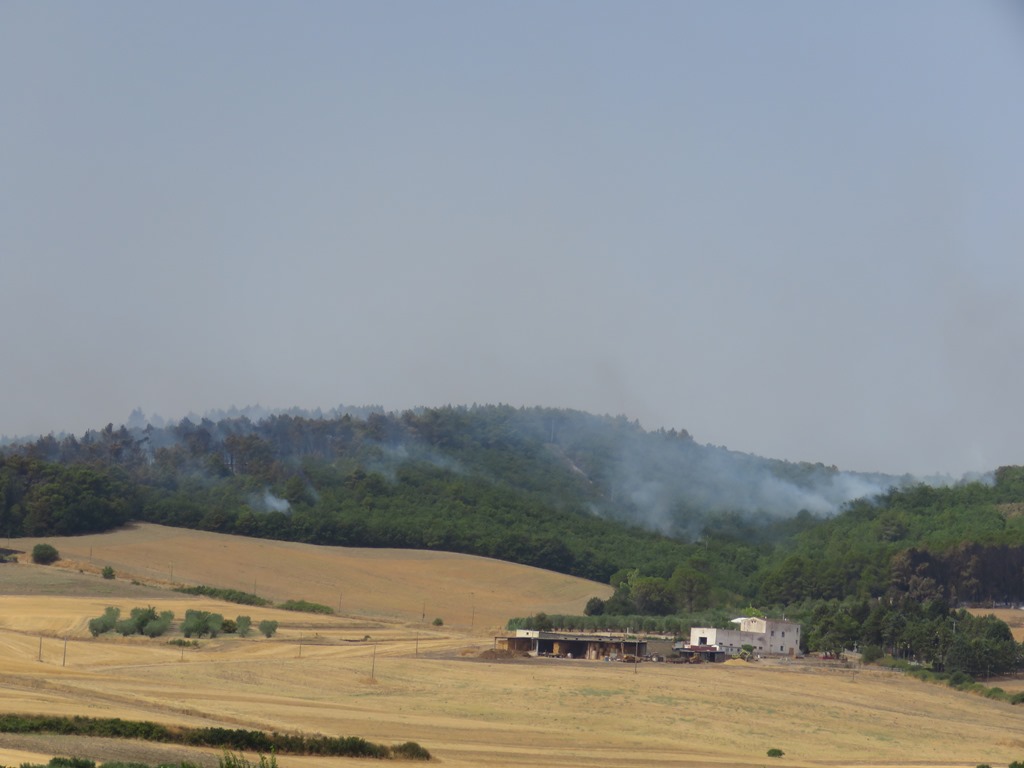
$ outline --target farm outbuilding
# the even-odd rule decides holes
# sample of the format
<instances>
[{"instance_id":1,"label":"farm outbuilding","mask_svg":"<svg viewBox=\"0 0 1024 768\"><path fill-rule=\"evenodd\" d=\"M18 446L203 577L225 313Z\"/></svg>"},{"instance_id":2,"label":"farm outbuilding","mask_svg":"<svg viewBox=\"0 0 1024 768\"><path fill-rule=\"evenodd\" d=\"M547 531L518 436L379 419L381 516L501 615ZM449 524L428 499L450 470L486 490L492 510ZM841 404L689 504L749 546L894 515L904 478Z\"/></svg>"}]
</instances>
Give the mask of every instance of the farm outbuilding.
<instances>
[{"instance_id":1,"label":"farm outbuilding","mask_svg":"<svg viewBox=\"0 0 1024 768\"><path fill-rule=\"evenodd\" d=\"M682 656L696 656L709 661L722 661L729 656L738 654L746 644L758 656L798 656L800 651L800 624L790 621L755 617L739 617L730 622L739 625L738 629L692 627L689 642L677 642L673 649Z\"/></svg>"},{"instance_id":2,"label":"farm outbuilding","mask_svg":"<svg viewBox=\"0 0 1024 768\"><path fill-rule=\"evenodd\" d=\"M621 658L629 656L643 657L647 655L647 641L621 636L563 633L534 630L517 630L515 635L495 637L495 648L528 653L534 656L551 656L597 660Z\"/></svg>"}]
</instances>

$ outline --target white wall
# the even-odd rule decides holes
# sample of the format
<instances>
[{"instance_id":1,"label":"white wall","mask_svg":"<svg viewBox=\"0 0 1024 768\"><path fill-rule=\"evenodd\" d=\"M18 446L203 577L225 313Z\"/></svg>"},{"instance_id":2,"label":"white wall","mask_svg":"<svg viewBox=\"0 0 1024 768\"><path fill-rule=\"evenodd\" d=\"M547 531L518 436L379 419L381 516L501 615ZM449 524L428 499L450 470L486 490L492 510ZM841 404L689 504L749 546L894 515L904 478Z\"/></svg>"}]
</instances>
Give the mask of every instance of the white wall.
<instances>
[{"instance_id":1,"label":"white wall","mask_svg":"<svg viewBox=\"0 0 1024 768\"><path fill-rule=\"evenodd\" d=\"M731 653L738 653L744 645L751 645L756 653L766 655L795 655L799 653L800 637L800 625L792 622L754 618L744 618L735 620L741 629L728 629L691 627L690 645L715 645L721 650Z\"/></svg>"}]
</instances>

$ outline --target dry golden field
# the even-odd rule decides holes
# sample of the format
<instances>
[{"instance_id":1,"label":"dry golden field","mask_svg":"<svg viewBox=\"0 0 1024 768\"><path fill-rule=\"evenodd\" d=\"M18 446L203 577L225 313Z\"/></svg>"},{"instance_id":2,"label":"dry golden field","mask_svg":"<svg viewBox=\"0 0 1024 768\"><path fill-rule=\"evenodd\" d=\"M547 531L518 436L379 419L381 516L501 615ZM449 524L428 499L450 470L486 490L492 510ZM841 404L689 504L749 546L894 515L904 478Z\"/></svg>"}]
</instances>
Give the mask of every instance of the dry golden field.
<instances>
[{"instance_id":1,"label":"dry golden field","mask_svg":"<svg viewBox=\"0 0 1024 768\"><path fill-rule=\"evenodd\" d=\"M389 744L413 740L430 750L437 764L454 768L520 766L789 766L850 768L1001 765L1024 758L1024 709L875 670L831 670L802 662L710 665L624 664L550 659L486 661L479 658L509 616L580 611L588 598L611 593L605 585L487 559L439 553L314 547L141 525L106 535L48 539L65 558L58 566L0 565L0 711L73 714L199 725L358 736ZM169 608L180 618L188 607L281 622L274 638L224 636L183 651L162 639L90 637L86 624L106 606ZM0 734L0 765L45 760L54 754L149 761L214 760L216 753L123 742ZM159 588L180 582L256 592L276 601L299 597L341 609L336 616L301 614L193 598ZM321 768L344 759L279 756L281 768ZM38 540L12 540L9 547L28 551ZM97 574L108 563L119 577L107 582ZM781 761L765 757L773 746L786 752Z\"/></svg>"}]
</instances>

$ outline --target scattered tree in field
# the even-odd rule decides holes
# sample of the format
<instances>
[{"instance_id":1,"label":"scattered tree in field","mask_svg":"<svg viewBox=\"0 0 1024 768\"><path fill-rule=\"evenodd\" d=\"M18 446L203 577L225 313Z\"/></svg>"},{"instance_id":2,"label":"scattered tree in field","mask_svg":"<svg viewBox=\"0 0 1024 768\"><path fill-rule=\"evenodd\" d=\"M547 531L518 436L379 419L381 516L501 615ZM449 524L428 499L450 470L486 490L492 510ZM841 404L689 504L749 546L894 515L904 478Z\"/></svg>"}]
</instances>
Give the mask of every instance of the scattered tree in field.
<instances>
[{"instance_id":1,"label":"scattered tree in field","mask_svg":"<svg viewBox=\"0 0 1024 768\"><path fill-rule=\"evenodd\" d=\"M130 618L128 619L123 619L116 622L114 629L123 636L129 636L137 633L137 628L135 622Z\"/></svg>"},{"instance_id":2,"label":"scattered tree in field","mask_svg":"<svg viewBox=\"0 0 1024 768\"><path fill-rule=\"evenodd\" d=\"M97 636L113 629L118 621L120 616L120 609L109 605L102 616L92 619L88 623L89 630L93 637Z\"/></svg>"},{"instance_id":3,"label":"scattered tree in field","mask_svg":"<svg viewBox=\"0 0 1024 768\"><path fill-rule=\"evenodd\" d=\"M433 626L443 626L444 623L442 618L438 617L432 621Z\"/></svg>"},{"instance_id":4,"label":"scattered tree in field","mask_svg":"<svg viewBox=\"0 0 1024 768\"><path fill-rule=\"evenodd\" d=\"M105 579L110 580L114 579L116 575L115 570L111 566L107 565L102 570L102 578Z\"/></svg>"},{"instance_id":5,"label":"scattered tree in field","mask_svg":"<svg viewBox=\"0 0 1024 768\"><path fill-rule=\"evenodd\" d=\"M124 636L143 634L151 638L163 635L169 628L173 620L173 613L169 611L160 612L159 616L152 606L144 608L139 607L131 610L129 617L124 619L120 619L120 609L112 606L107 608L102 616L90 620L88 626L90 633L95 637L101 634L114 630Z\"/></svg>"},{"instance_id":6,"label":"scattered tree in field","mask_svg":"<svg viewBox=\"0 0 1024 768\"><path fill-rule=\"evenodd\" d=\"M783 750L776 748L772 748L767 751L767 756L771 757L780 758L784 756Z\"/></svg>"},{"instance_id":7,"label":"scattered tree in field","mask_svg":"<svg viewBox=\"0 0 1024 768\"><path fill-rule=\"evenodd\" d=\"M261 634L268 638L272 637L276 633L278 626L278 622L273 620L264 620L259 623L258 628Z\"/></svg>"},{"instance_id":8,"label":"scattered tree in field","mask_svg":"<svg viewBox=\"0 0 1024 768\"><path fill-rule=\"evenodd\" d=\"M190 638L194 635L199 638L208 635L215 638L221 631L224 619L221 614L195 610L186 610L185 618L182 625L182 632L186 638Z\"/></svg>"},{"instance_id":9,"label":"scattered tree in field","mask_svg":"<svg viewBox=\"0 0 1024 768\"><path fill-rule=\"evenodd\" d=\"M237 634L242 637L247 637L251 631L251 617L240 615L235 620Z\"/></svg>"},{"instance_id":10,"label":"scattered tree in field","mask_svg":"<svg viewBox=\"0 0 1024 768\"><path fill-rule=\"evenodd\" d=\"M158 617L146 623L142 629L142 633L151 638L160 636L166 633L170 626L173 620L173 612L169 611L165 611L160 613Z\"/></svg>"},{"instance_id":11,"label":"scattered tree in field","mask_svg":"<svg viewBox=\"0 0 1024 768\"><path fill-rule=\"evenodd\" d=\"M31 555L33 563L43 565L48 565L60 560L60 556L58 550L50 544L44 543L34 545Z\"/></svg>"}]
</instances>

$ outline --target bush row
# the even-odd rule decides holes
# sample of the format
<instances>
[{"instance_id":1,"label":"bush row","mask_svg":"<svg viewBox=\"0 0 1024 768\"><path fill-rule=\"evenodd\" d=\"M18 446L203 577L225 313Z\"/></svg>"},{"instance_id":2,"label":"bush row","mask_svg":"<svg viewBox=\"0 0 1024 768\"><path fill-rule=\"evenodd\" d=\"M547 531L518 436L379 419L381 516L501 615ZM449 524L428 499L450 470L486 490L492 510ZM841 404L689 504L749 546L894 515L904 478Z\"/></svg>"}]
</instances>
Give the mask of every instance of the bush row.
<instances>
[{"instance_id":1,"label":"bush row","mask_svg":"<svg viewBox=\"0 0 1024 768\"><path fill-rule=\"evenodd\" d=\"M958 671L950 673L935 671L921 666L915 665L903 660L887 657L876 662L879 666L902 671L920 680L940 684L945 684L957 690L972 693L996 700L1007 702L1013 705L1024 704L1024 692L1010 693L998 687L990 687L976 681L964 672Z\"/></svg>"},{"instance_id":2,"label":"bush row","mask_svg":"<svg viewBox=\"0 0 1024 768\"><path fill-rule=\"evenodd\" d=\"M311 602L304 600L289 600L277 606L280 609L292 611L313 613L329 615L334 614L333 608L325 605Z\"/></svg>"},{"instance_id":3,"label":"bush row","mask_svg":"<svg viewBox=\"0 0 1024 768\"><path fill-rule=\"evenodd\" d=\"M149 637L158 637L164 634L169 628L174 618L173 612L167 611L157 614L156 609L151 606L146 608L133 608L128 619L120 619L120 609L115 607L107 607L103 615L90 620L88 626L90 633L95 637L101 634L114 630L124 636L143 634Z\"/></svg>"},{"instance_id":4,"label":"bush row","mask_svg":"<svg viewBox=\"0 0 1024 768\"><path fill-rule=\"evenodd\" d=\"M16 714L2 714L0 718L0 732L17 733L53 733L68 735L138 739L191 746L216 747L231 750L340 757L370 757L382 759L397 758L427 760L431 759L430 752L414 742L391 746L374 743L358 737L330 737L318 734L284 734L242 729L169 727L145 721L127 721L116 718L63 717ZM80 766L68 766L65 768L83 768Z\"/></svg>"},{"instance_id":5,"label":"bush row","mask_svg":"<svg viewBox=\"0 0 1024 768\"><path fill-rule=\"evenodd\" d=\"M240 604L261 607L271 605L269 601L255 594L233 589L218 588L204 585L185 587L177 587L175 591L186 594L200 596L204 596Z\"/></svg>"},{"instance_id":6,"label":"bush row","mask_svg":"<svg viewBox=\"0 0 1024 768\"><path fill-rule=\"evenodd\" d=\"M651 633L681 635L689 631L693 619L685 619L678 616L620 615L603 615L586 616L539 613L533 616L512 618L507 621L506 630L513 631L519 629L536 629L544 631L558 629L567 631Z\"/></svg>"},{"instance_id":7,"label":"bush row","mask_svg":"<svg viewBox=\"0 0 1024 768\"><path fill-rule=\"evenodd\" d=\"M169 611L162 612L158 615L153 607L132 609L128 619L120 619L120 608L110 606L106 608L103 615L89 620L88 627L93 637L114 630L125 636L136 634L143 634L151 638L161 636L169 629L174 617L173 613ZM190 609L186 611L181 630L185 638L210 636L212 639L222 633L236 633L245 638L251 632L252 620L250 616L239 616L233 620L224 618L222 614ZM258 625L259 631L269 638L275 633L279 622L266 620Z\"/></svg>"}]
</instances>

